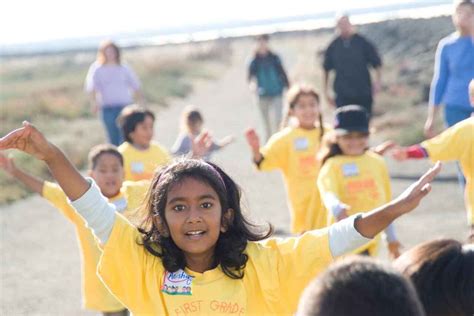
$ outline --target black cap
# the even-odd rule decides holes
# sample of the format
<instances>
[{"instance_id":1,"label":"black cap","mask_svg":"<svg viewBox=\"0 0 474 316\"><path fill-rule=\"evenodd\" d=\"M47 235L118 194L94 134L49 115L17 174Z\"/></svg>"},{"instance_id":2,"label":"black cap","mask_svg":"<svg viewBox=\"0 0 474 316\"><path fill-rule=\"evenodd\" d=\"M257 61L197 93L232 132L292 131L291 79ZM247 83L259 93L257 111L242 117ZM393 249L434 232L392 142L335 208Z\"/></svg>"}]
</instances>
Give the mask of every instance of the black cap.
<instances>
[{"instance_id":1,"label":"black cap","mask_svg":"<svg viewBox=\"0 0 474 316\"><path fill-rule=\"evenodd\" d=\"M335 117L334 128L337 134L345 134L350 132L354 132L369 133L369 125L368 114L366 110L362 106L356 105L347 105L337 109L335 113Z\"/></svg>"}]
</instances>

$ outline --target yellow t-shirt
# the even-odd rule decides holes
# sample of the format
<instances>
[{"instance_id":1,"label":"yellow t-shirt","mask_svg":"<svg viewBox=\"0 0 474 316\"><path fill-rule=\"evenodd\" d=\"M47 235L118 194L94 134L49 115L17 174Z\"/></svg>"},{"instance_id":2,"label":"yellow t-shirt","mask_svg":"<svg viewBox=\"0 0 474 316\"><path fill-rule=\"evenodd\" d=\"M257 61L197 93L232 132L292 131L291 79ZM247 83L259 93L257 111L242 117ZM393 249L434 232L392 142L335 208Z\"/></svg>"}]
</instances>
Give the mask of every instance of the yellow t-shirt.
<instances>
[{"instance_id":1,"label":"yellow t-shirt","mask_svg":"<svg viewBox=\"0 0 474 316\"><path fill-rule=\"evenodd\" d=\"M327 160L321 168L317 181L321 196L324 197L328 193L333 194L341 202L350 206L350 210L347 213L351 215L362 212L368 212L390 201L391 195L390 176L384 159L379 155L367 150L363 155L357 156L347 156L341 155L333 157ZM376 238L364 246L356 250L355 253L368 250L371 255L375 255L380 239L379 235ZM329 209L327 213L329 225L335 222L335 218Z\"/></svg>"},{"instance_id":2,"label":"yellow t-shirt","mask_svg":"<svg viewBox=\"0 0 474 316\"><path fill-rule=\"evenodd\" d=\"M134 146L127 142L125 142L118 147L119 152L123 155L124 161L125 180L132 181L146 180L152 178L157 167L167 164L171 159L171 157L166 149L157 143L152 141L149 148L145 150L137 150Z\"/></svg>"},{"instance_id":3,"label":"yellow t-shirt","mask_svg":"<svg viewBox=\"0 0 474 316\"><path fill-rule=\"evenodd\" d=\"M85 222L69 203L66 195L57 184L45 181L43 187L42 196L47 200L75 225L76 232L81 252L82 270L82 288L83 304L85 308L105 312L118 311L124 309L123 305L111 295L97 276L96 272L101 253L95 238L90 230L85 226ZM126 216L132 216L136 218L135 210L140 206L145 195L146 190L149 185L149 181L142 181L138 182L124 182L120 193L108 201L116 206L118 211L124 211Z\"/></svg>"},{"instance_id":4,"label":"yellow t-shirt","mask_svg":"<svg viewBox=\"0 0 474 316\"><path fill-rule=\"evenodd\" d=\"M432 161L443 161L458 160L460 164L466 180L465 197L468 221L470 225L474 225L474 118L471 117L456 124L437 136L420 144L427 150L429 157Z\"/></svg>"},{"instance_id":5,"label":"yellow t-shirt","mask_svg":"<svg viewBox=\"0 0 474 316\"><path fill-rule=\"evenodd\" d=\"M203 273L197 273L187 269L171 273L165 271L160 258L152 255L136 242L140 239L140 232L121 215L117 215L113 230L104 248L98 271L103 281L113 294L135 315L223 315L227 314L240 315L292 315L296 310L299 298L306 285L333 261L330 253L327 229L308 232L299 237L284 239L271 239L261 242L249 242L246 249L248 261L245 267L243 279L232 279L226 276L219 267Z\"/></svg>"},{"instance_id":6,"label":"yellow t-shirt","mask_svg":"<svg viewBox=\"0 0 474 316\"><path fill-rule=\"evenodd\" d=\"M266 144L260 151L264 158L259 167L260 171L280 170L283 174L288 196L292 218L291 229L293 233L299 233L314 229L322 228L326 226L326 217L316 185L316 181L319 170L319 164L316 159L316 154L320 147L320 132L319 128L308 130L300 128L288 127L273 135Z\"/></svg>"}]
</instances>

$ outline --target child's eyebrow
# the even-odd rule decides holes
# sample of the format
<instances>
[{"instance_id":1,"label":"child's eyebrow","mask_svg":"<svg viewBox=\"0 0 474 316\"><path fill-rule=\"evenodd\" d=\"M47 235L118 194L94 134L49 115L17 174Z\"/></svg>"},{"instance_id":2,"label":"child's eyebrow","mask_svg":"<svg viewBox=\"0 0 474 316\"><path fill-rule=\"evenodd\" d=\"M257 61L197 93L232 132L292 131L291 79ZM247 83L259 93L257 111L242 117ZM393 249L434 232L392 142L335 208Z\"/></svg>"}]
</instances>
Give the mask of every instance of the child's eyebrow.
<instances>
[{"instance_id":1,"label":"child's eyebrow","mask_svg":"<svg viewBox=\"0 0 474 316\"><path fill-rule=\"evenodd\" d=\"M188 200L188 198L184 197L176 197L169 200L168 204L170 204L178 202L182 202ZM216 200L216 197L210 194L205 194L198 197L198 200L209 199Z\"/></svg>"}]
</instances>

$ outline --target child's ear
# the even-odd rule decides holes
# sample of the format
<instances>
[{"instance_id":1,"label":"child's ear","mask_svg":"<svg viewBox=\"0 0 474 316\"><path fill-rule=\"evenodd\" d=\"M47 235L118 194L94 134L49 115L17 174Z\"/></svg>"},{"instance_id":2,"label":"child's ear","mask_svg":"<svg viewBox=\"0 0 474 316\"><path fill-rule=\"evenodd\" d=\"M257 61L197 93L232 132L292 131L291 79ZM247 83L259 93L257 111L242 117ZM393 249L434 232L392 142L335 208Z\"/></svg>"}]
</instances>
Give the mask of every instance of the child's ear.
<instances>
[{"instance_id":1,"label":"child's ear","mask_svg":"<svg viewBox=\"0 0 474 316\"><path fill-rule=\"evenodd\" d=\"M227 232L228 229L232 223L234 219L234 215L235 211L232 209L230 208L226 210L226 211L223 215L220 231L223 233Z\"/></svg>"}]
</instances>

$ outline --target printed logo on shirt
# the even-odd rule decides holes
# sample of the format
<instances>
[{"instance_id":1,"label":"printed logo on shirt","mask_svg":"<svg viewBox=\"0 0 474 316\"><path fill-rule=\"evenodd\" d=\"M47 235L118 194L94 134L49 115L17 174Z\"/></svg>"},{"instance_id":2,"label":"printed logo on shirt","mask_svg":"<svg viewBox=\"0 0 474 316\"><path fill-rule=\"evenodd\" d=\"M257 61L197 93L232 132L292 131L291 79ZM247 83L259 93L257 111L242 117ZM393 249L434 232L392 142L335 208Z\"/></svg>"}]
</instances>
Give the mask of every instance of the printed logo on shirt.
<instances>
[{"instance_id":1,"label":"printed logo on shirt","mask_svg":"<svg viewBox=\"0 0 474 316\"><path fill-rule=\"evenodd\" d=\"M297 151L303 151L308 149L309 147L309 140L305 137L299 137L301 138L296 138L294 141L294 149Z\"/></svg>"},{"instance_id":2,"label":"printed logo on shirt","mask_svg":"<svg viewBox=\"0 0 474 316\"><path fill-rule=\"evenodd\" d=\"M137 174L139 174L144 173L145 169L144 163L140 162L134 162L136 161L132 162L131 163L131 172Z\"/></svg>"},{"instance_id":3,"label":"printed logo on shirt","mask_svg":"<svg viewBox=\"0 0 474 316\"><path fill-rule=\"evenodd\" d=\"M354 163L348 163L342 165L342 170L344 177L351 177L359 175L359 171L357 165Z\"/></svg>"},{"instance_id":4,"label":"printed logo on shirt","mask_svg":"<svg viewBox=\"0 0 474 316\"><path fill-rule=\"evenodd\" d=\"M164 276L164 280L161 289L162 292L167 294L174 295L192 295L192 283L193 277L189 275L181 269L175 272L166 272Z\"/></svg>"}]
</instances>

